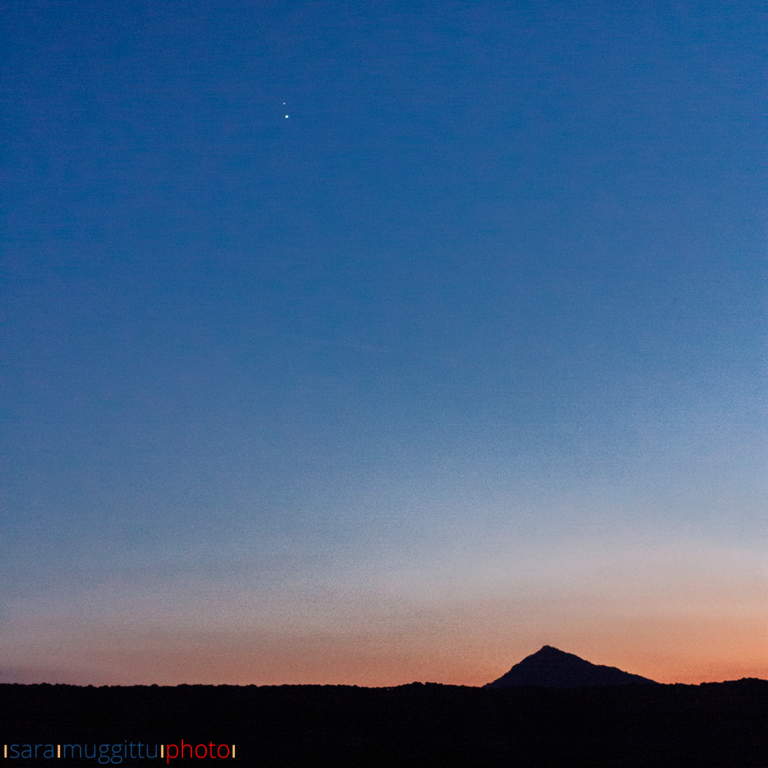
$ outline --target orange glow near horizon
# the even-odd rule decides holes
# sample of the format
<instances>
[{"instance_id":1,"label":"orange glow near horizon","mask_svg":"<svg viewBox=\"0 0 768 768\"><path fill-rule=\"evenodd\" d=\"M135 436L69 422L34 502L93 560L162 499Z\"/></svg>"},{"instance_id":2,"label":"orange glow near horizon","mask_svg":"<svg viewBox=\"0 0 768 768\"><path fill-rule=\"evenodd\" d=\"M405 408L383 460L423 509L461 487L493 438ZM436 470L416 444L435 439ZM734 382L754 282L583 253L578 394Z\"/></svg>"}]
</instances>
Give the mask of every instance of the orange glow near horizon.
<instances>
[{"instance_id":1,"label":"orange glow near horizon","mask_svg":"<svg viewBox=\"0 0 768 768\"><path fill-rule=\"evenodd\" d=\"M129 593L131 612L117 602L112 613L81 622L66 614L30 616L0 649L5 658L3 681L112 685L230 684L235 685L326 684L393 686L416 681L475 686L489 683L544 645L551 645L595 664L611 666L661 682L694 684L752 677L768 679L767 583L760 563L740 551L681 548L625 553L623 558L599 559L598 553L579 550L579 560L557 559L558 571L538 573L528 567L524 576L494 571L486 581L463 574L406 572L368 583L360 580L346 591L315 588L278 595L272 602L258 602L258 593L242 592L212 604L197 600L203 608L172 610L176 593L141 597Z\"/></svg>"},{"instance_id":2,"label":"orange glow near horizon","mask_svg":"<svg viewBox=\"0 0 768 768\"><path fill-rule=\"evenodd\" d=\"M236 685L331 684L373 687L400 685L416 681L475 686L482 686L507 672L509 668L547 643L594 663L615 667L665 683L695 684L753 677L768 679L764 622L748 620L727 625L709 618L638 623L607 622L557 630L521 625L509 633L415 631L407 636L391 633L301 634L233 632L169 632L94 638L60 648L54 663L60 673L42 673L48 680L27 678L22 682L54 682L102 685L132 685L225 684Z\"/></svg>"}]
</instances>

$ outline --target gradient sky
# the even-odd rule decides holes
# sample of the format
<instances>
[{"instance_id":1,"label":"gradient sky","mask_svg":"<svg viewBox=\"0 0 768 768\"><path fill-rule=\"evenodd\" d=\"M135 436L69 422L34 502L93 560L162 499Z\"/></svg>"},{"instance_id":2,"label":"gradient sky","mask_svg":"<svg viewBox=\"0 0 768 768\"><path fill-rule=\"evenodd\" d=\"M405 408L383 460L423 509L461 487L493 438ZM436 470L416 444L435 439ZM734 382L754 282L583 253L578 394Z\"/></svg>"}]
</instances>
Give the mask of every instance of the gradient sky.
<instances>
[{"instance_id":1,"label":"gradient sky","mask_svg":"<svg viewBox=\"0 0 768 768\"><path fill-rule=\"evenodd\" d=\"M3 0L4 493L1 538L0 680L8 682L132 683L487 683L545 644L668 683L768 676L768 478L765 62L763 2L396 0L140 0Z\"/></svg>"}]
</instances>

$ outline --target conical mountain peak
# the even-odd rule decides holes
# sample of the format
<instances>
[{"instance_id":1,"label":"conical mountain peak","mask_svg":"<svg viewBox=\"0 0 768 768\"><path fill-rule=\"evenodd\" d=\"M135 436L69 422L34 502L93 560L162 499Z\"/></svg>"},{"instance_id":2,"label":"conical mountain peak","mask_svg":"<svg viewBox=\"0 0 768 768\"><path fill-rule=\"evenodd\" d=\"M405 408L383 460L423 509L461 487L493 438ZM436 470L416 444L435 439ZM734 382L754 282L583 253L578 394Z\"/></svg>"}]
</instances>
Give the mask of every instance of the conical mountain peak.
<instances>
[{"instance_id":1,"label":"conical mountain peak","mask_svg":"<svg viewBox=\"0 0 768 768\"><path fill-rule=\"evenodd\" d=\"M515 665L504 675L486 686L494 688L537 686L552 688L575 688L595 686L619 686L637 684L654 684L655 681L608 666L593 664L575 655L560 650L546 644L538 651Z\"/></svg>"}]
</instances>

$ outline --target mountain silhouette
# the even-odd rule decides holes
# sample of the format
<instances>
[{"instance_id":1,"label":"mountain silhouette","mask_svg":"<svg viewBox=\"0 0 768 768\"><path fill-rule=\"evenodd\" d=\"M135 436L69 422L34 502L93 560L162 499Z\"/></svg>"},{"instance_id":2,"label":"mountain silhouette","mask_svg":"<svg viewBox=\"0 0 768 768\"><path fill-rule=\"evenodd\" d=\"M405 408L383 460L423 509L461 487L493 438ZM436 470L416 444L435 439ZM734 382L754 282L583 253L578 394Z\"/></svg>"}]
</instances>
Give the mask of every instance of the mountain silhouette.
<instances>
[{"instance_id":1,"label":"mountain silhouette","mask_svg":"<svg viewBox=\"0 0 768 768\"><path fill-rule=\"evenodd\" d=\"M537 652L527 657L511 668L509 672L483 687L490 688L506 688L528 686L539 686L549 688L578 688L596 686L620 686L642 684L650 684L659 685L655 681L608 666L593 664L573 654L567 653L546 644Z\"/></svg>"}]
</instances>

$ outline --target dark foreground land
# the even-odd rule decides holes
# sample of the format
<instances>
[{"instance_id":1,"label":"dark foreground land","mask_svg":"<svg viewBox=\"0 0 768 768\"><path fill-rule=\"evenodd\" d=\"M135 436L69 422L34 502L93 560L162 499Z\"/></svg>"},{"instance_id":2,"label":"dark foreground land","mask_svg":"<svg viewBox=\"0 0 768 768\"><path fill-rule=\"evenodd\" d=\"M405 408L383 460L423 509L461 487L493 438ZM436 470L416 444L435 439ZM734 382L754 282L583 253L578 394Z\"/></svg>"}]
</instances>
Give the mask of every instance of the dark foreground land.
<instances>
[{"instance_id":1,"label":"dark foreground land","mask_svg":"<svg viewBox=\"0 0 768 768\"><path fill-rule=\"evenodd\" d=\"M236 766L385 766L389 768L445 766L602 766L768 768L768 681L746 680L697 686L659 685L560 690L529 688L498 690L416 683L400 687L373 689L342 686L276 686L82 687L59 685L0 685L1 743L16 746L19 756L24 744L124 745L141 743L145 745L236 745ZM38 760L9 756L0 766L97 766L99 759L41 759L45 746L38 748ZM134 746L134 756L120 760L124 766L169 764L199 766L212 758L139 759Z\"/></svg>"}]
</instances>

